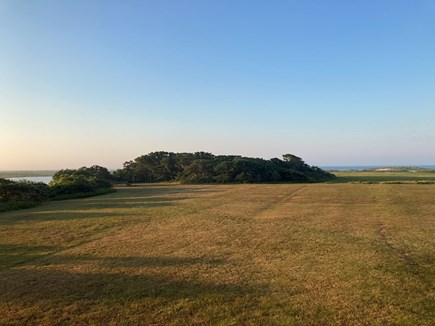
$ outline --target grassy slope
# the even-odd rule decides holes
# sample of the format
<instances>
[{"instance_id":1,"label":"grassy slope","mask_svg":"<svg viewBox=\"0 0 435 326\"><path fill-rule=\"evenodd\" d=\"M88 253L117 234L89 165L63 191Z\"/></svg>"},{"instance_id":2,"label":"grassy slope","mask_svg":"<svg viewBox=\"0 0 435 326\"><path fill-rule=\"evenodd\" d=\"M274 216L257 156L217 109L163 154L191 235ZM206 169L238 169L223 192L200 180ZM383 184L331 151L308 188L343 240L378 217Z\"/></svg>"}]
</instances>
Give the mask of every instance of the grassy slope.
<instances>
[{"instance_id":1,"label":"grassy slope","mask_svg":"<svg viewBox=\"0 0 435 326\"><path fill-rule=\"evenodd\" d=\"M122 323L189 324L206 323L227 325L236 323L255 324L391 324L428 325L433 321L435 268L434 263L434 237L435 185L345 184L287 185L215 185L211 186L149 185L121 189L116 193L87 199L52 202L33 209L0 214L0 324L43 323Z\"/></svg>"}]
</instances>

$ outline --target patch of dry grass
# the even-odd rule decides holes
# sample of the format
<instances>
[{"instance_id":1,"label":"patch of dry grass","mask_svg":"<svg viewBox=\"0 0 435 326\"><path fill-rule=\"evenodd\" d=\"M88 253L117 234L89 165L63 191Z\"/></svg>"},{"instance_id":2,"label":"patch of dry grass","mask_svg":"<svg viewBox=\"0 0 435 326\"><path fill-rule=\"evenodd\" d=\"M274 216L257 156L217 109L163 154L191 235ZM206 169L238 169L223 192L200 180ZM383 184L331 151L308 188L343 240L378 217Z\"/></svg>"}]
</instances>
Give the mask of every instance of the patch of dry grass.
<instances>
[{"instance_id":1,"label":"patch of dry grass","mask_svg":"<svg viewBox=\"0 0 435 326\"><path fill-rule=\"evenodd\" d=\"M120 189L115 193L100 197L51 203L32 209L0 214L0 324L52 324L57 323L96 324L265 324L358 324L373 325L390 324L429 325L433 323L435 266L434 261L434 239L435 185L353 184L263 185L211 185L193 186L156 184Z\"/></svg>"}]
</instances>

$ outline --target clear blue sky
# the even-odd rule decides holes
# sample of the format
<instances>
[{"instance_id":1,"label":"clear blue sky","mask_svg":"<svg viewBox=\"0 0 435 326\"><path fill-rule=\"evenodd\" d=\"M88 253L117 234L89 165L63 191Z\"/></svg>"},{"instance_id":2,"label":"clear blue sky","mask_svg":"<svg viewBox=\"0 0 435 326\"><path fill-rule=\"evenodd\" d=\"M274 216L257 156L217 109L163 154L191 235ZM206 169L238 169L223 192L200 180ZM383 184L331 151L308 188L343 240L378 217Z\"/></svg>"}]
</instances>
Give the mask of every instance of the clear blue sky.
<instances>
[{"instance_id":1,"label":"clear blue sky","mask_svg":"<svg viewBox=\"0 0 435 326\"><path fill-rule=\"evenodd\" d=\"M188 1L78 1L39 0L33 1L0 0L0 169L46 169L98 164L113 168L120 167L123 162L152 151L208 151L217 154L238 154L268 158L291 152L316 165L435 164L435 0L384 0Z\"/></svg>"}]
</instances>

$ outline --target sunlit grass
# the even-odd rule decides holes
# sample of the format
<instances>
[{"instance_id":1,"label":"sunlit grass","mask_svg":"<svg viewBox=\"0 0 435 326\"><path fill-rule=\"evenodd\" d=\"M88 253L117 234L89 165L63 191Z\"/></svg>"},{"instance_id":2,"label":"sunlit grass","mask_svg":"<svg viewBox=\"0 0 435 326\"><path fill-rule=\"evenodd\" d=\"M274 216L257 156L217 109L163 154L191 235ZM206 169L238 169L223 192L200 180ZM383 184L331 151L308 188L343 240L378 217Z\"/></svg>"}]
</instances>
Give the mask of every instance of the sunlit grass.
<instances>
[{"instance_id":1,"label":"sunlit grass","mask_svg":"<svg viewBox=\"0 0 435 326\"><path fill-rule=\"evenodd\" d=\"M48 324L71 323L126 324L130 323L153 324L317 324L390 324L429 325L433 322L435 269L434 240L435 185L403 184L209 185L194 186L158 184L119 188L117 192L100 197L47 203L37 208L0 214L0 324Z\"/></svg>"},{"instance_id":2,"label":"sunlit grass","mask_svg":"<svg viewBox=\"0 0 435 326\"><path fill-rule=\"evenodd\" d=\"M330 182L337 183L345 183L349 182L364 183L435 183L435 172L432 170L418 170L414 172L404 172L396 171L388 172L366 171L343 171L333 172L338 178L333 180Z\"/></svg>"}]
</instances>

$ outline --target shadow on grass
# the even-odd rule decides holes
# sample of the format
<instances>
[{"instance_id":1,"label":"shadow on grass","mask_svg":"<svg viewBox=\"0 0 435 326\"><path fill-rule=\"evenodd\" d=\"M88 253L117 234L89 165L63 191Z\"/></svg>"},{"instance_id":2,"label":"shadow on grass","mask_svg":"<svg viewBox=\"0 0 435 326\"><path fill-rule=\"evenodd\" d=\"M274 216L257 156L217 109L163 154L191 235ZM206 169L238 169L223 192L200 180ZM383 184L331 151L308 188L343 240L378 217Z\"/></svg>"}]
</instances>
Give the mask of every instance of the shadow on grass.
<instances>
[{"instance_id":1,"label":"shadow on grass","mask_svg":"<svg viewBox=\"0 0 435 326\"><path fill-rule=\"evenodd\" d=\"M89 255L60 255L56 254L37 261L26 263L26 266L42 266L49 265L53 266L58 265L75 265L85 263L91 263L105 268L126 267L158 267L181 266L205 264L211 264L216 265L224 263L224 260L220 259L215 259L203 257L168 257L150 256L144 257L138 256L106 257L100 257Z\"/></svg>"},{"instance_id":2,"label":"shadow on grass","mask_svg":"<svg viewBox=\"0 0 435 326\"><path fill-rule=\"evenodd\" d=\"M28 222L60 221L76 220L85 219L101 219L108 218L119 217L119 219L125 219L131 217L139 216L142 214L136 213L131 213L125 214L118 212L106 212L103 210L100 212L96 212L91 209L88 211L84 210L79 212L72 209L68 210L54 211L30 212L23 214L11 216L1 216L0 221L0 225L12 225L17 223ZM126 205L125 207L133 208L136 207L156 207L169 206L169 204L153 204L149 205L135 206L130 206Z\"/></svg>"},{"instance_id":3,"label":"shadow on grass","mask_svg":"<svg viewBox=\"0 0 435 326\"><path fill-rule=\"evenodd\" d=\"M210 189L210 186L189 186L173 185L151 184L140 184L133 187L118 187L116 193L110 193L93 197L80 198L76 198L65 200L58 200L45 203L34 210L18 211L9 212L8 214L0 214L0 224L10 224L15 217L18 221L23 220L20 216L27 215L24 220L33 220L32 215L44 212L46 208L55 209L61 205L63 210L79 210L88 209L135 208L154 207L167 206L173 204L178 201L195 198L195 196L171 196L179 194L193 194L222 192L222 190ZM51 214L48 210L46 214Z\"/></svg>"},{"instance_id":4,"label":"shadow on grass","mask_svg":"<svg viewBox=\"0 0 435 326\"><path fill-rule=\"evenodd\" d=\"M200 185L173 185L161 184L157 183L155 184L136 184L132 186L126 187L115 187L125 193L141 193L141 195L146 195L150 196L158 194L159 195L173 194L184 193L191 193L214 192L221 192L221 190L212 189L216 184Z\"/></svg>"},{"instance_id":5,"label":"shadow on grass","mask_svg":"<svg viewBox=\"0 0 435 326\"><path fill-rule=\"evenodd\" d=\"M178 265L209 264L219 264L223 263L223 259L213 259L201 257L157 257L153 256L149 257L128 256L116 257L100 257L89 255L69 255L55 254L63 248L55 246L38 246L7 244L0 244L0 267L6 267L22 263L26 266L67 265L69 264L74 265L82 263L92 263L104 267L164 267Z\"/></svg>"},{"instance_id":6,"label":"shadow on grass","mask_svg":"<svg viewBox=\"0 0 435 326\"><path fill-rule=\"evenodd\" d=\"M73 303L79 300L88 300L110 302L123 302L134 301L149 297L176 298L186 298L203 297L212 295L231 296L243 296L249 294L257 294L264 291L258 287L248 287L243 285L206 283L196 280L177 280L173 278L161 275L92 274L65 272L50 270L16 270L14 276L21 282L4 282L0 285L1 297L3 301L16 302L28 304L35 304L42 300L46 303L51 302Z\"/></svg>"},{"instance_id":7,"label":"shadow on grass","mask_svg":"<svg viewBox=\"0 0 435 326\"><path fill-rule=\"evenodd\" d=\"M6 244L0 244L0 269L23 263L34 260L48 254L60 249L59 247L53 246L30 246L26 245Z\"/></svg>"},{"instance_id":8,"label":"shadow on grass","mask_svg":"<svg viewBox=\"0 0 435 326\"><path fill-rule=\"evenodd\" d=\"M80 207L71 208L72 210L77 209L99 209L104 208L131 208L150 207L154 207L167 206L175 204L175 203L190 198L188 197L172 197L174 198L166 197L126 197L124 198L110 198L104 200L94 201L90 201L82 202Z\"/></svg>"},{"instance_id":9,"label":"shadow on grass","mask_svg":"<svg viewBox=\"0 0 435 326\"><path fill-rule=\"evenodd\" d=\"M127 216L136 216L140 214L136 211L129 212L119 211L109 211L112 210L158 208L172 206L183 200L195 198L197 196L172 196L170 195L209 192L221 192L221 190L214 190L209 187L203 186L187 186L173 185L151 184L147 184L134 187L119 187L117 192L97 197L60 201L45 204L45 205L32 210L22 211L17 211L7 214L0 214L0 225L12 224L22 222L35 222L59 220L70 220L115 217L125 218Z\"/></svg>"},{"instance_id":10,"label":"shadow on grass","mask_svg":"<svg viewBox=\"0 0 435 326\"><path fill-rule=\"evenodd\" d=\"M21 211L17 211L7 214L0 214L0 225L9 225L22 222L36 222L60 220L70 220L119 217L123 218L140 215L140 212L134 211L138 209L155 208L174 206L179 201L186 198L170 198L147 198L143 198L131 199L129 198L113 200L109 198L91 202L87 201L72 202L68 201L58 205L52 205L48 204L42 207L39 207L34 210ZM121 211L125 209L132 209L132 211Z\"/></svg>"},{"instance_id":11,"label":"shadow on grass","mask_svg":"<svg viewBox=\"0 0 435 326\"><path fill-rule=\"evenodd\" d=\"M59 303L66 304L81 300L88 300L100 302L124 302L140 300L146 298L189 298L215 295L227 297L242 296L267 291L261 287L251 287L244 284L230 284L209 282L192 277L177 273L180 269L189 268L186 272L192 275L192 265L200 265L202 270L208 266L212 268L226 262L219 259L187 257L114 257L60 256L55 255L41 260L39 264L26 264L19 268L11 268L0 275L2 282L0 282L0 299L4 302L16 302L27 304L36 304L42 300L46 303ZM93 267L94 272L90 272L86 264L81 272L79 263L91 262L97 266L101 265L100 269ZM70 263L75 265L75 271L63 265ZM128 272L119 270L115 268L129 268ZM170 268L170 270L160 269L154 270L159 267L164 268ZM49 264L45 267L44 260ZM61 269L55 266L62 265Z\"/></svg>"}]
</instances>

